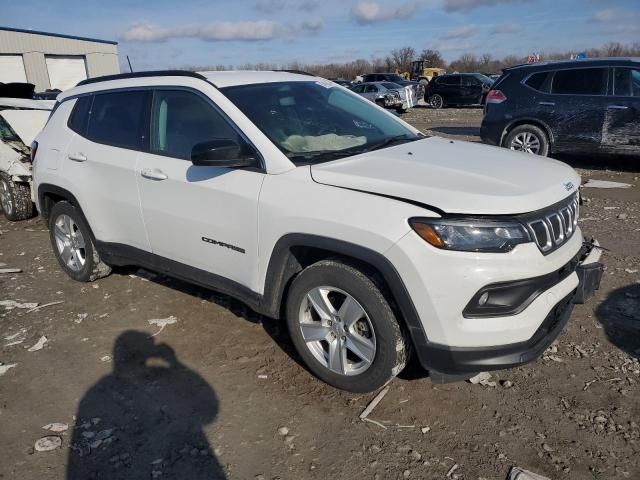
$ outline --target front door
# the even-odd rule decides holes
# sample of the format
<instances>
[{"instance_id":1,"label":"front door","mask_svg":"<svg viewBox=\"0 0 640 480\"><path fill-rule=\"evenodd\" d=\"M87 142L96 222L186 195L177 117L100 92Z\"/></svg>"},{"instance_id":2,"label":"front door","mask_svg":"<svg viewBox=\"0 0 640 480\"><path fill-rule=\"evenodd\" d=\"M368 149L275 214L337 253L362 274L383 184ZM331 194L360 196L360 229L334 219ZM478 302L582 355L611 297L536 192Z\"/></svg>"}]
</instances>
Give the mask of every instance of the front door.
<instances>
[{"instance_id":1,"label":"front door","mask_svg":"<svg viewBox=\"0 0 640 480\"><path fill-rule=\"evenodd\" d=\"M606 152L639 155L640 151L640 69L626 68L620 68L616 67L613 71L613 89L610 89L611 95L607 100L607 109L605 115L602 137L602 149Z\"/></svg>"},{"instance_id":2,"label":"front door","mask_svg":"<svg viewBox=\"0 0 640 480\"><path fill-rule=\"evenodd\" d=\"M220 139L241 141L240 136L227 119L208 98L191 91L175 89L158 89L153 92L150 125L149 153L140 153L137 169L143 215L153 254L218 275L245 285L251 285L257 266L257 211L258 197L264 177L263 172L212 166L195 166L190 162L192 148L198 143Z\"/></svg>"},{"instance_id":3,"label":"front door","mask_svg":"<svg viewBox=\"0 0 640 480\"><path fill-rule=\"evenodd\" d=\"M483 91L481 82L477 79L470 75L461 76L461 82L460 95L461 93L460 103L464 105L476 105L482 103L482 99Z\"/></svg>"}]
</instances>

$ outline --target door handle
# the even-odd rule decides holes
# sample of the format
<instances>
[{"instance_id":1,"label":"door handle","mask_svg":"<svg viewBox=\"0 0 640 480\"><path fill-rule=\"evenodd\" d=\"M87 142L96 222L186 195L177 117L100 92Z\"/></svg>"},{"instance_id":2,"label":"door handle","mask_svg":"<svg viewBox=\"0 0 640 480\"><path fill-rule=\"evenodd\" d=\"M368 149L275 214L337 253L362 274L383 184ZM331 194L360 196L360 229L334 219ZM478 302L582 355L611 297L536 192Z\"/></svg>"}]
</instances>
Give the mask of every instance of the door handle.
<instances>
[{"instance_id":1,"label":"door handle","mask_svg":"<svg viewBox=\"0 0 640 480\"><path fill-rule=\"evenodd\" d=\"M82 153L81 152L77 152L77 153L68 154L68 159L77 162L83 162L87 161L87 157Z\"/></svg>"},{"instance_id":2,"label":"door handle","mask_svg":"<svg viewBox=\"0 0 640 480\"><path fill-rule=\"evenodd\" d=\"M626 110L630 107L622 105L621 105L608 105L607 109L614 110Z\"/></svg>"},{"instance_id":3,"label":"door handle","mask_svg":"<svg viewBox=\"0 0 640 480\"><path fill-rule=\"evenodd\" d=\"M542 106L555 106L555 102L541 101L537 103Z\"/></svg>"},{"instance_id":4,"label":"door handle","mask_svg":"<svg viewBox=\"0 0 640 480\"><path fill-rule=\"evenodd\" d=\"M145 178L161 181L162 180L166 180L168 177L165 173L159 170L155 169L145 169L141 171L141 175Z\"/></svg>"}]
</instances>

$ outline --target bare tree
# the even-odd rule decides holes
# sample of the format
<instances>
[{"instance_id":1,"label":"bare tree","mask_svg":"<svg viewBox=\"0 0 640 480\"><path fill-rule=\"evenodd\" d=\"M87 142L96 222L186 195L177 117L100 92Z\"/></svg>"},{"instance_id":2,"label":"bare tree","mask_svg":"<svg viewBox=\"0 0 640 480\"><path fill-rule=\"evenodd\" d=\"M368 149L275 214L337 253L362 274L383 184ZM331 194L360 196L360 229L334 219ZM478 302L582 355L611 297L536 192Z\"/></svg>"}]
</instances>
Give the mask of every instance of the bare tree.
<instances>
[{"instance_id":1,"label":"bare tree","mask_svg":"<svg viewBox=\"0 0 640 480\"><path fill-rule=\"evenodd\" d=\"M391 68L397 68L401 72L410 71L411 63L416 56L416 50L412 47L408 46L397 49L392 50L390 55L391 63L392 61Z\"/></svg>"},{"instance_id":2,"label":"bare tree","mask_svg":"<svg viewBox=\"0 0 640 480\"><path fill-rule=\"evenodd\" d=\"M424 49L420 55L420 60L423 60L427 62L429 67L442 68L446 67L446 63L441 54L438 50L428 49Z\"/></svg>"}]
</instances>

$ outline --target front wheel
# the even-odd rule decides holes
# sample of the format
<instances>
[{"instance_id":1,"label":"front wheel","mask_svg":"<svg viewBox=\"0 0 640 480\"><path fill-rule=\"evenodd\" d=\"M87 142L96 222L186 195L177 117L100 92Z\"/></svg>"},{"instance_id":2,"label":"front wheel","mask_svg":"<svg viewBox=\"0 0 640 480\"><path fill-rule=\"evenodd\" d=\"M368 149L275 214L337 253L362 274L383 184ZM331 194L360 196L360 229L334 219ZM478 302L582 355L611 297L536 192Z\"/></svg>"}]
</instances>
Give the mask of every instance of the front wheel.
<instances>
[{"instance_id":1,"label":"front wheel","mask_svg":"<svg viewBox=\"0 0 640 480\"><path fill-rule=\"evenodd\" d=\"M13 221L23 220L31 218L34 213L34 206L31 197L30 186L26 183L14 182L8 174L4 172L0 172L0 205L5 216L8 220Z\"/></svg>"},{"instance_id":2,"label":"front wheel","mask_svg":"<svg viewBox=\"0 0 640 480\"><path fill-rule=\"evenodd\" d=\"M102 261L93 243L89 229L78 209L66 201L57 202L52 208L49 217L49 224L50 238L55 255L60 265L67 274L75 280L83 282L90 282L108 275L112 269Z\"/></svg>"},{"instance_id":3,"label":"front wheel","mask_svg":"<svg viewBox=\"0 0 640 480\"><path fill-rule=\"evenodd\" d=\"M511 130L505 139L503 146L512 150L544 156L547 156L549 152L549 142L546 134L542 129L534 125L527 124L518 126Z\"/></svg>"},{"instance_id":4,"label":"front wheel","mask_svg":"<svg viewBox=\"0 0 640 480\"><path fill-rule=\"evenodd\" d=\"M309 266L295 278L289 291L286 308L287 324L294 345L310 371L325 382L337 388L354 392L369 392L380 388L404 368L408 354L408 345L396 316L379 288L365 271L349 264L331 260L325 260Z\"/></svg>"},{"instance_id":5,"label":"front wheel","mask_svg":"<svg viewBox=\"0 0 640 480\"><path fill-rule=\"evenodd\" d=\"M432 107L436 109L440 109L444 107L444 100L442 96L438 94L435 94L430 97L430 102L429 102Z\"/></svg>"}]
</instances>

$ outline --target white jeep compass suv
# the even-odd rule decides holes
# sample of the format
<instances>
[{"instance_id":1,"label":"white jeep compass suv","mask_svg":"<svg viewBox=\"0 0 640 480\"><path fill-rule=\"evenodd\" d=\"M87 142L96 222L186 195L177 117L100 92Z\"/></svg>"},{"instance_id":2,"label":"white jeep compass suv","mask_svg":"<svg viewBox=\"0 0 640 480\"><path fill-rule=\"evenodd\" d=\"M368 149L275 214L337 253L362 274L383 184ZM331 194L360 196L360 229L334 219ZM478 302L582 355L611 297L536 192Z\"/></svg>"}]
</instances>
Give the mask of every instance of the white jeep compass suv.
<instances>
[{"instance_id":1,"label":"white jeep compass suv","mask_svg":"<svg viewBox=\"0 0 640 480\"><path fill-rule=\"evenodd\" d=\"M436 382L468 377L479 371L511 367L535 360L560 333L576 301L583 301L600 283L599 249L584 240L577 223L580 177L564 163L492 147L426 136L390 113L332 82L305 74L286 72L189 72L171 71L126 74L87 80L62 93L47 125L36 140L35 176L38 209L48 223L53 250L62 268L77 281L92 281L109 274L112 266L138 265L227 293L267 316L286 319L292 341L311 372L335 387L358 392L375 390L401 371L412 351Z\"/></svg>"}]
</instances>

